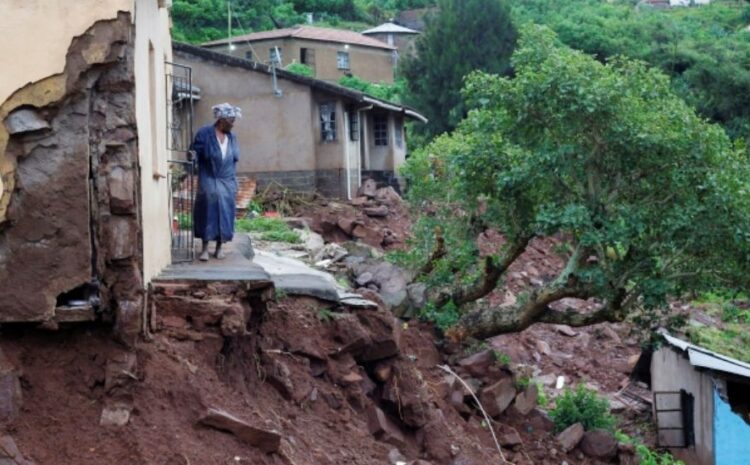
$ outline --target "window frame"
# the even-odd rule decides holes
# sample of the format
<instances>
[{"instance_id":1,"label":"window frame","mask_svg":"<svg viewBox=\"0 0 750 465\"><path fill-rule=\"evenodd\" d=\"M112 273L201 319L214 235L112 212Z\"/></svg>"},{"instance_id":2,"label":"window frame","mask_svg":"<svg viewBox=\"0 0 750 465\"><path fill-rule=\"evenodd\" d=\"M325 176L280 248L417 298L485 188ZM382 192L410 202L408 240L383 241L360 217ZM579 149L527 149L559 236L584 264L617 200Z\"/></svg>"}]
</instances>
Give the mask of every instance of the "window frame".
<instances>
[{"instance_id":1,"label":"window frame","mask_svg":"<svg viewBox=\"0 0 750 465\"><path fill-rule=\"evenodd\" d=\"M375 114L373 117L373 146L386 147L389 145L388 122L388 114L382 115Z\"/></svg>"},{"instance_id":2,"label":"window frame","mask_svg":"<svg viewBox=\"0 0 750 465\"><path fill-rule=\"evenodd\" d=\"M350 55L348 51L337 51L337 69L342 70L351 70ZM342 57L345 58L345 63L342 67Z\"/></svg>"},{"instance_id":3,"label":"window frame","mask_svg":"<svg viewBox=\"0 0 750 465\"><path fill-rule=\"evenodd\" d=\"M320 128L321 142L325 143L328 142L337 142L337 130L336 107L336 102L325 102L319 104L319 114ZM328 115L328 119L327 123L325 116L327 110Z\"/></svg>"},{"instance_id":4,"label":"window frame","mask_svg":"<svg viewBox=\"0 0 750 465\"><path fill-rule=\"evenodd\" d=\"M272 47L270 48L269 49L269 63L272 63L271 64L275 63L279 66L281 66L283 62L283 48L281 47ZM275 57L275 52L277 48L278 50L278 56ZM275 60L275 58L278 58L278 61Z\"/></svg>"}]
</instances>

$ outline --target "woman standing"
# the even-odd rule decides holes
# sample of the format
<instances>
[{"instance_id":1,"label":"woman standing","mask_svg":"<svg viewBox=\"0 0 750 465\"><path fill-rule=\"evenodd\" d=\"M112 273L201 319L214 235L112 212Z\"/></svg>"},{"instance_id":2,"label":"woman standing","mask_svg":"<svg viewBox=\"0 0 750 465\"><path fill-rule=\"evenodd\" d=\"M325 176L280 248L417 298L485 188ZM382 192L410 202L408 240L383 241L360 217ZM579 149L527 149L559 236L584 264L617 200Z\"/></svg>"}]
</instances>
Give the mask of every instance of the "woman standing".
<instances>
[{"instance_id":1,"label":"woman standing","mask_svg":"<svg viewBox=\"0 0 750 465\"><path fill-rule=\"evenodd\" d=\"M235 166L239 158L239 147L235 136L231 131L236 118L241 118L241 109L226 103L212 107L216 123L201 128L197 131L192 146L197 158L199 174L199 186L193 212L195 237L202 239L202 250L198 260L205 261L209 259L208 242L216 241L214 256L218 259L224 259L222 244L232 240L234 231L235 208L235 197L238 189Z\"/></svg>"}]
</instances>

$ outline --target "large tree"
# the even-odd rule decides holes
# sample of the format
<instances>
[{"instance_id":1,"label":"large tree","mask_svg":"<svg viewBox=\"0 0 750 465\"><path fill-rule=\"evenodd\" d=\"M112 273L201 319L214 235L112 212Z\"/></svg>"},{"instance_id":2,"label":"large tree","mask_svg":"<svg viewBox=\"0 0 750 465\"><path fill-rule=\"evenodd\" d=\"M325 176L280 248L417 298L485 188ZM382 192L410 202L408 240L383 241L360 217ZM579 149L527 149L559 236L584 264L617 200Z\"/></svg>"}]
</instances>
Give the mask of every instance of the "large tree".
<instances>
[{"instance_id":1,"label":"large tree","mask_svg":"<svg viewBox=\"0 0 750 465\"><path fill-rule=\"evenodd\" d=\"M453 134L442 136L410 158L405 173L410 184L410 200L421 214L412 246L424 279L431 287L434 312L459 311L458 329L477 338L523 329L536 322L564 323L575 326L622 320L633 313L643 316L665 305L669 297L719 286L747 285L750 267L750 166L742 148L733 144L721 127L707 122L672 92L667 77L639 62L621 58L604 64L587 55L558 44L555 34L542 26L525 29L513 59L514 79L476 72L468 78L464 94L473 109ZM514 306L492 307L481 298L496 289L508 267L522 254L534 237L555 236L566 246L564 270L520 296ZM490 227L504 233L508 243L495 255L480 257L475 243L479 234ZM587 312L558 306L563 298L598 299L599 309Z\"/></svg>"},{"instance_id":2,"label":"large tree","mask_svg":"<svg viewBox=\"0 0 750 465\"><path fill-rule=\"evenodd\" d=\"M430 137L453 129L465 115L465 106L460 94L464 77L473 70L480 70L503 75L510 72L510 57L514 48L517 34L510 17L510 11L506 0L438 0L437 12L427 17L425 30L416 43L416 55L411 59L406 59L402 70L408 82L408 102L427 116L429 124L414 128Z\"/></svg>"}]
</instances>

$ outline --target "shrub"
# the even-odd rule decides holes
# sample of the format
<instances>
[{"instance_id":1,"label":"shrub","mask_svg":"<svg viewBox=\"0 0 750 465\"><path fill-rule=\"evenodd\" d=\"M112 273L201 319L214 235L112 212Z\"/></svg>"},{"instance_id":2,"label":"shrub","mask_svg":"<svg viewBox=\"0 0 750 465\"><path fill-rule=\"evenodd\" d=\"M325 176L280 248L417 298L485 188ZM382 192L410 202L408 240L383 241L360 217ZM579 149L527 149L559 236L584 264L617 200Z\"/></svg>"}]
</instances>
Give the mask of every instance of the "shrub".
<instances>
[{"instance_id":1,"label":"shrub","mask_svg":"<svg viewBox=\"0 0 750 465\"><path fill-rule=\"evenodd\" d=\"M574 424L580 422L586 430L602 429L612 431L615 425L615 419L609 412L609 404L607 400L598 396L594 391L580 385L574 390L566 389L561 396L557 398L555 408L550 412L550 416L554 422L557 430L561 431Z\"/></svg>"},{"instance_id":2,"label":"shrub","mask_svg":"<svg viewBox=\"0 0 750 465\"><path fill-rule=\"evenodd\" d=\"M258 217L259 218L237 220L236 225L237 232L251 232L262 233L259 239L274 242L300 243L301 239L297 233L293 230L282 220L278 218L274 218Z\"/></svg>"},{"instance_id":3,"label":"shrub","mask_svg":"<svg viewBox=\"0 0 750 465\"><path fill-rule=\"evenodd\" d=\"M315 74L314 70L309 66L305 64L299 63L291 63L284 68L286 71L303 76L314 78Z\"/></svg>"}]
</instances>

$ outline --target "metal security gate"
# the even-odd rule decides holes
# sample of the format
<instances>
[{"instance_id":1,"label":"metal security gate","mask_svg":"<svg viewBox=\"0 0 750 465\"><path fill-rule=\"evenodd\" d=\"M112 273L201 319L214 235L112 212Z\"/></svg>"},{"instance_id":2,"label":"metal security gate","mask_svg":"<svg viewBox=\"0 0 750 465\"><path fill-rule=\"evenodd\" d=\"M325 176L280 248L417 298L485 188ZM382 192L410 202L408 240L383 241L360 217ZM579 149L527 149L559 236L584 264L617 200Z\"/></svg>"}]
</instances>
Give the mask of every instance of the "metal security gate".
<instances>
[{"instance_id":1,"label":"metal security gate","mask_svg":"<svg viewBox=\"0 0 750 465\"><path fill-rule=\"evenodd\" d=\"M669 448L686 448L694 443L693 417L694 399L692 395L683 390L681 391L654 391L654 410L657 432L657 446Z\"/></svg>"},{"instance_id":2,"label":"metal security gate","mask_svg":"<svg viewBox=\"0 0 750 465\"><path fill-rule=\"evenodd\" d=\"M167 149L170 153L168 178L170 189L170 217L172 224L171 254L173 263L188 262L194 260L193 207L197 185L197 174L194 158L190 152L190 147L193 135L193 127L194 101L200 99L200 91L192 85L192 71L190 67L165 61L167 103L166 107L167 133Z\"/></svg>"}]
</instances>

